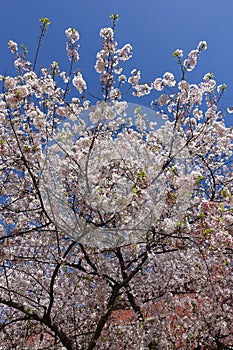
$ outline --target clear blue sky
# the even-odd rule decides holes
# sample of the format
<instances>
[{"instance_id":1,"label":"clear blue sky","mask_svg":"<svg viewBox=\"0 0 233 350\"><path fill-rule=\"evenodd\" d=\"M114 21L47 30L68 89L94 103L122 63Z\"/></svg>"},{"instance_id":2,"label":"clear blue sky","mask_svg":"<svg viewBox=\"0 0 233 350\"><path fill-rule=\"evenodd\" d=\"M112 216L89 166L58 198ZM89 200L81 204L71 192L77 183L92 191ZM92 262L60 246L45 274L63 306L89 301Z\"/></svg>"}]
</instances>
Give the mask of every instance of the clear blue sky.
<instances>
[{"instance_id":1,"label":"clear blue sky","mask_svg":"<svg viewBox=\"0 0 233 350\"><path fill-rule=\"evenodd\" d=\"M141 68L143 81L151 81L160 76L167 71L171 71L179 78L179 72L176 60L172 58L172 52L178 48L183 49L186 54L197 45L199 41L206 40L208 44L208 50L202 54L197 68L189 76L189 81L194 83L201 79L206 72L213 72L218 83L225 83L229 86L223 103L227 106L233 104L233 5L233 0L198 0L192 1L180 0L67 0L11 0L1 2L0 54L0 74L10 74L12 70L11 56L7 48L7 41L11 39L20 43L24 43L29 50L29 57L33 59L39 31L39 18L48 17L52 23L43 44L39 60L43 65L47 65L54 60L58 61L61 68L65 70L68 66L65 50L65 36L64 31L68 26L77 28L81 36L80 45L80 53L81 59L77 68L81 68L84 76L88 83L89 90L97 91L98 77L93 68L96 53L101 47L99 32L100 28L111 24L109 17L110 13L118 13L120 17L117 27L117 40L120 46L128 42L132 44L135 56L127 64L129 72L132 68ZM143 104L149 104L149 99L139 101Z\"/></svg>"}]
</instances>

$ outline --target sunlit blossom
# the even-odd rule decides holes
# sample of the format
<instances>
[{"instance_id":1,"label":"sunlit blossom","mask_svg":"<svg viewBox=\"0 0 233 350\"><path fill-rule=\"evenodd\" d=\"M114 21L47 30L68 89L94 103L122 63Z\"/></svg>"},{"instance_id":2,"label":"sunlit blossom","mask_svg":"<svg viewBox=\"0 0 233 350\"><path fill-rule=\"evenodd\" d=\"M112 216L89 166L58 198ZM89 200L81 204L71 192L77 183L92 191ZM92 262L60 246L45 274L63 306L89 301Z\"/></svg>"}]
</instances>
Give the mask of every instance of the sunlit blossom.
<instances>
[{"instance_id":1,"label":"sunlit blossom","mask_svg":"<svg viewBox=\"0 0 233 350\"><path fill-rule=\"evenodd\" d=\"M121 97L121 93L119 89L117 87L116 89L112 89L110 92L110 98L116 100L116 99L120 99Z\"/></svg>"},{"instance_id":2,"label":"sunlit blossom","mask_svg":"<svg viewBox=\"0 0 233 350\"><path fill-rule=\"evenodd\" d=\"M72 81L73 84L79 92L79 93L83 93L87 88L86 83L83 78L81 73L79 71L74 77Z\"/></svg>"},{"instance_id":3,"label":"sunlit blossom","mask_svg":"<svg viewBox=\"0 0 233 350\"><path fill-rule=\"evenodd\" d=\"M107 27L106 28L102 28L100 31L100 36L104 39L113 40L114 33L112 29L113 28Z\"/></svg>"},{"instance_id":4,"label":"sunlit blossom","mask_svg":"<svg viewBox=\"0 0 233 350\"><path fill-rule=\"evenodd\" d=\"M164 87L163 82L164 81L160 78L158 78L154 81L153 85L155 90L160 91L162 91Z\"/></svg>"},{"instance_id":5,"label":"sunlit blossom","mask_svg":"<svg viewBox=\"0 0 233 350\"><path fill-rule=\"evenodd\" d=\"M11 52L15 54L16 52L17 54L18 48L18 44L15 42L11 40L8 41L8 46Z\"/></svg>"},{"instance_id":6,"label":"sunlit blossom","mask_svg":"<svg viewBox=\"0 0 233 350\"><path fill-rule=\"evenodd\" d=\"M72 43L74 43L78 41L80 37L78 31L76 29L68 28L69 29L65 30L65 33L67 37L71 42Z\"/></svg>"}]
</instances>

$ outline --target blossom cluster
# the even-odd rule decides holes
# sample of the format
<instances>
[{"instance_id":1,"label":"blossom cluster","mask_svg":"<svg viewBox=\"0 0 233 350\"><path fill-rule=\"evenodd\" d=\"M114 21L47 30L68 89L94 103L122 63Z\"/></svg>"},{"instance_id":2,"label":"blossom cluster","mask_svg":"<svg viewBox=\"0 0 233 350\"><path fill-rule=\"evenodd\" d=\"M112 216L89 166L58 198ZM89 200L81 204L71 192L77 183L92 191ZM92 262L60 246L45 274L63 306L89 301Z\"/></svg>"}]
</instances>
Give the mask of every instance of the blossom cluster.
<instances>
[{"instance_id":1,"label":"blossom cluster","mask_svg":"<svg viewBox=\"0 0 233 350\"><path fill-rule=\"evenodd\" d=\"M118 75L122 73L122 67L120 66L120 62L125 62L129 60L132 56L132 47L130 44L126 44L121 48L117 50L117 43L114 39L114 32L112 28L104 28L100 30L100 35L102 39L102 43L103 47L97 54L97 60L95 66L96 72L100 74L100 80L104 94L105 100L110 96L114 100L120 98L121 94L114 87L114 75L116 74ZM118 80L122 82L124 81L123 75L121 75Z\"/></svg>"},{"instance_id":2,"label":"blossom cluster","mask_svg":"<svg viewBox=\"0 0 233 350\"><path fill-rule=\"evenodd\" d=\"M76 29L68 28L65 32L67 39L66 49L68 57L76 63L79 59L78 49L79 47L78 40L79 42L79 34Z\"/></svg>"}]
</instances>

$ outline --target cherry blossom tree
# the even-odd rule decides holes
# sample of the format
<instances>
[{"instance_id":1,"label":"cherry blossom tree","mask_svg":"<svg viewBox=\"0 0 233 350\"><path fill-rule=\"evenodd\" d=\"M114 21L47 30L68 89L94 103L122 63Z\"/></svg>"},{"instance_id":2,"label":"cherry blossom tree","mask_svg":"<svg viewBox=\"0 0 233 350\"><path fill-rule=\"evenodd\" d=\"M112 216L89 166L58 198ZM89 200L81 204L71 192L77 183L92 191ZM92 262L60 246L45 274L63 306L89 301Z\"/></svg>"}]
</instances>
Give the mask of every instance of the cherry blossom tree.
<instances>
[{"instance_id":1,"label":"cherry blossom tree","mask_svg":"<svg viewBox=\"0 0 233 350\"><path fill-rule=\"evenodd\" d=\"M115 27L119 15L111 15L112 26L100 30L102 48L97 54L95 69L100 77L100 96L94 96L81 71L76 67L79 59L79 33L73 28L66 29L67 44L66 49L70 64L68 73L60 70L58 62L54 62L47 68L36 70L42 40L50 24L47 18L41 18L41 31L34 61L30 63L25 45L19 49L17 43L9 41L8 46L14 56L15 76L1 76L2 86L0 105L0 155L1 159L0 216L1 265L0 270L0 349L87 349L233 349L233 279L232 272L233 234L232 128L225 125L223 112L219 109L219 102L226 88L225 84L217 86L213 73L206 73L202 81L196 84L189 82L188 74L194 69L207 44L203 41L183 59L183 50L178 49L172 54L178 64L181 80L176 81L173 74L165 71L164 75L149 82L141 82L141 71L135 68L128 76L123 69L124 63L132 57L132 47L128 43L119 49L115 37ZM137 98L152 94L153 118L146 116L142 108L135 108L134 113L128 112L128 103L123 97L132 93Z\"/></svg>"}]
</instances>

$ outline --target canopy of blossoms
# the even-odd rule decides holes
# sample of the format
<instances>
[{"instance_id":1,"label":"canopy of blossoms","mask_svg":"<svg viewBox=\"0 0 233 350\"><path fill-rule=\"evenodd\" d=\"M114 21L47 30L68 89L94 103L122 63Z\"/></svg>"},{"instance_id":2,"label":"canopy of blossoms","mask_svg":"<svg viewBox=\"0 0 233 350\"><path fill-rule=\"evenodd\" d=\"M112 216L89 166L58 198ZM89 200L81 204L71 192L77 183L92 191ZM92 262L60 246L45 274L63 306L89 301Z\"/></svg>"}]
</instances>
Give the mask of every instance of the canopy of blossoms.
<instances>
[{"instance_id":1,"label":"canopy of blossoms","mask_svg":"<svg viewBox=\"0 0 233 350\"><path fill-rule=\"evenodd\" d=\"M67 39L66 51L71 65L68 73L60 70L58 62L52 62L48 68L42 67L37 71L37 63L42 40L50 24L47 18L42 17L39 40L34 61L28 60L26 47L10 40L8 45L13 55L16 72L14 76L1 75L2 89L0 101L0 349L88 349L136 349L233 349L233 289L232 262L233 244L232 127L227 127L219 103L226 88L225 84L217 86L213 73L206 73L202 81L196 84L189 82L188 74L194 69L207 45L204 40L183 59L183 50L177 49L173 54L180 71L180 79L165 70L163 77L152 77L151 82L142 82L140 70L134 69L128 75L123 65L133 56L131 44L119 48L115 38L115 27L119 15L111 15L112 26L100 30L102 48L97 54L95 69L100 77L100 96L93 96L91 88L78 68L80 36L76 29L68 28L65 32ZM128 93L139 98L150 94L152 100L150 113L144 113L144 108L138 104L133 111L126 99Z\"/></svg>"}]
</instances>

